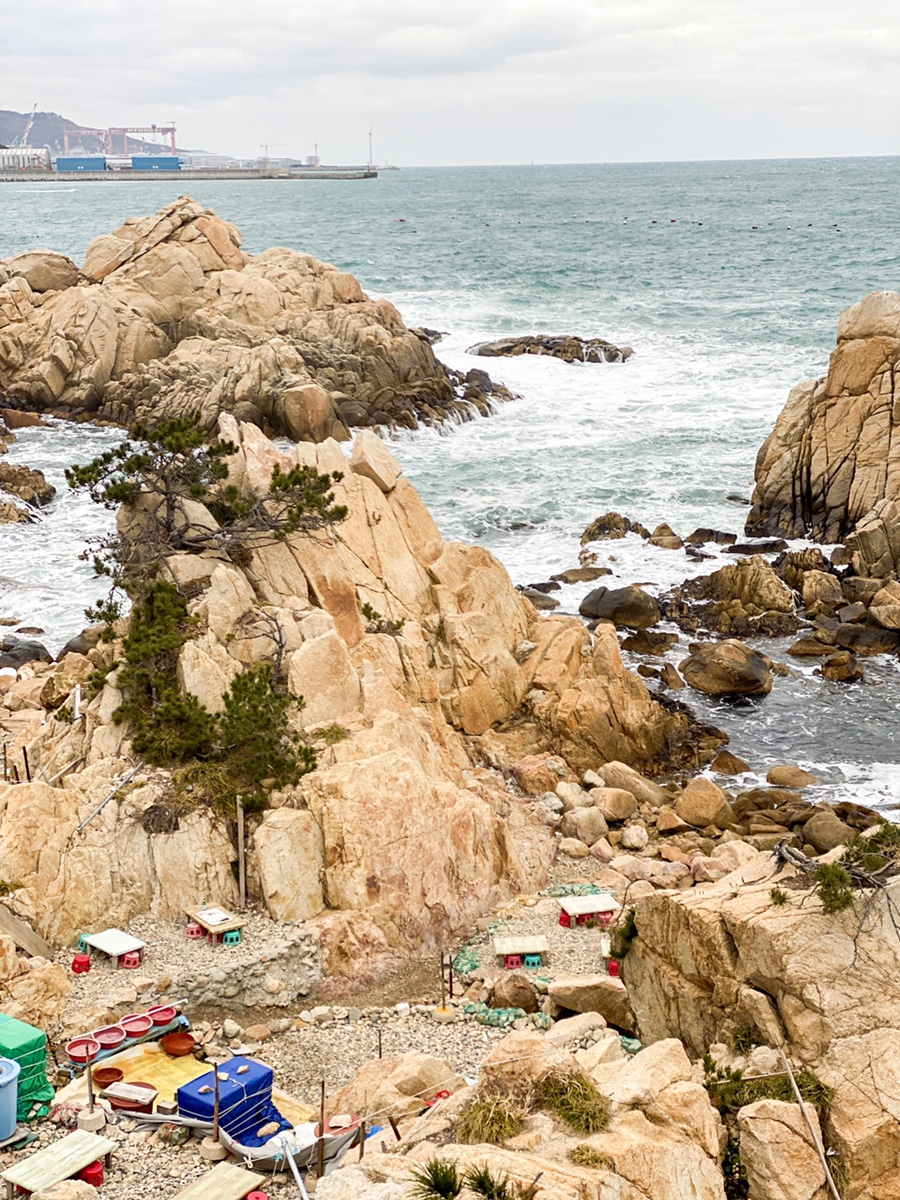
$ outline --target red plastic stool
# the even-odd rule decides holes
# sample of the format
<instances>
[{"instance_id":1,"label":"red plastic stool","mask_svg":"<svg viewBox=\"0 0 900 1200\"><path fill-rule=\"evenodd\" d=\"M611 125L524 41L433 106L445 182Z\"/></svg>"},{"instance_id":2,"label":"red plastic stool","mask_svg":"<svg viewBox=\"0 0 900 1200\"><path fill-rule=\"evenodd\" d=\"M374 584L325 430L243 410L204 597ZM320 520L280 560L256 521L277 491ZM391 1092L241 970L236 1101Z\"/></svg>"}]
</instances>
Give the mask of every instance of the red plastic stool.
<instances>
[{"instance_id":1,"label":"red plastic stool","mask_svg":"<svg viewBox=\"0 0 900 1200\"><path fill-rule=\"evenodd\" d=\"M608 967L608 975L612 977L618 977L620 972L618 960L610 960Z\"/></svg>"},{"instance_id":2,"label":"red plastic stool","mask_svg":"<svg viewBox=\"0 0 900 1200\"><path fill-rule=\"evenodd\" d=\"M204 931L201 925L196 922L188 922L185 928L185 934L190 939L202 939L204 936Z\"/></svg>"},{"instance_id":3,"label":"red plastic stool","mask_svg":"<svg viewBox=\"0 0 900 1200\"><path fill-rule=\"evenodd\" d=\"M139 951L133 951L122 954L119 960L119 967L127 969L135 969L141 966L141 955Z\"/></svg>"},{"instance_id":4,"label":"red plastic stool","mask_svg":"<svg viewBox=\"0 0 900 1200\"><path fill-rule=\"evenodd\" d=\"M102 1161L98 1160L91 1163L80 1172L79 1177L82 1180L98 1189L104 1182L104 1171Z\"/></svg>"},{"instance_id":5,"label":"red plastic stool","mask_svg":"<svg viewBox=\"0 0 900 1200\"><path fill-rule=\"evenodd\" d=\"M75 974L88 973L91 968L91 959L89 954L85 953L76 953L73 959L71 969Z\"/></svg>"},{"instance_id":6,"label":"red plastic stool","mask_svg":"<svg viewBox=\"0 0 900 1200\"><path fill-rule=\"evenodd\" d=\"M249 1193L245 1200L269 1200L268 1194L258 1190Z\"/></svg>"}]
</instances>

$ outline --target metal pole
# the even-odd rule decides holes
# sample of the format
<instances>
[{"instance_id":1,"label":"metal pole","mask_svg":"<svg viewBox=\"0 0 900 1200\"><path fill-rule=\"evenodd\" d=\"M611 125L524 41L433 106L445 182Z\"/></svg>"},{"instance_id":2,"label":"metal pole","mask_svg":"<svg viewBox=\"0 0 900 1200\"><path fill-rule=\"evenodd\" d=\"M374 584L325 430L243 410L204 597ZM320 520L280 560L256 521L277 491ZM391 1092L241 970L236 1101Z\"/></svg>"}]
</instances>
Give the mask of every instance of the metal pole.
<instances>
[{"instance_id":1,"label":"metal pole","mask_svg":"<svg viewBox=\"0 0 900 1200\"><path fill-rule=\"evenodd\" d=\"M237 828L239 868L239 906L242 911L246 908L246 870L245 853L244 814L242 797L238 795L236 799L237 819Z\"/></svg>"},{"instance_id":2,"label":"metal pole","mask_svg":"<svg viewBox=\"0 0 900 1200\"><path fill-rule=\"evenodd\" d=\"M798 1087L790 1064L783 1049L779 1046L779 1054L789 1078L798 1104L802 1113L815 1149L821 1162L831 1193L835 1200L841 1200L841 1198L828 1165L826 1155L809 1116L806 1106Z\"/></svg>"},{"instance_id":3,"label":"metal pole","mask_svg":"<svg viewBox=\"0 0 900 1200\"><path fill-rule=\"evenodd\" d=\"M137 766L124 777L113 789L100 806L91 813L89 817L78 826L75 832L81 832L119 791L144 767L144 763L140 762Z\"/></svg>"},{"instance_id":4,"label":"metal pole","mask_svg":"<svg viewBox=\"0 0 900 1200\"><path fill-rule=\"evenodd\" d=\"M219 1138L219 1113L220 1099L219 1076L219 1065L216 1061L214 1065L214 1099L213 1122L213 1139L218 1142Z\"/></svg>"},{"instance_id":5,"label":"metal pole","mask_svg":"<svg viewBox=\"0 0 900 1200\"><path fill-rule=\"evenodd\" d=\"M23 746L23 758L27 782L31 783L31 777L30 766L28 756L27 748Z\"/></svg>"},{"instance_id":6,"label":"metal pole","mask_svg":"<svg viewBox=\"0 0 900 1200\"><path fill-rule=\"evenodd\" d=\"M3 766L4 782L8 782L8 762L7 747L4 743L3 750Z\"/></svg>"},{"instance_id":7,"label":"metal pole","mask_svg":"<svg viewBox=\"0 0 900 1200\"><path fill-rule=\"evenodd\" d=\"M280 1140L287 1163L294 1177L300 1192L301 1200L309 1200L309 1196L304 1184L289 1144L286 1137L282 1136Z\"/></svg>"},{"instance_id":8,"label":"metal pole","mask_svg":"<svg viewBox=\"0 0 900 1200\"><path fill-rule=\"evenodd\" d=\"M441 1007L442 1009L446 1007L446 995L445 972L445 957L443 952L441 952L439 961L440 961L441 998Z\"/></svg>"}]
</instances>

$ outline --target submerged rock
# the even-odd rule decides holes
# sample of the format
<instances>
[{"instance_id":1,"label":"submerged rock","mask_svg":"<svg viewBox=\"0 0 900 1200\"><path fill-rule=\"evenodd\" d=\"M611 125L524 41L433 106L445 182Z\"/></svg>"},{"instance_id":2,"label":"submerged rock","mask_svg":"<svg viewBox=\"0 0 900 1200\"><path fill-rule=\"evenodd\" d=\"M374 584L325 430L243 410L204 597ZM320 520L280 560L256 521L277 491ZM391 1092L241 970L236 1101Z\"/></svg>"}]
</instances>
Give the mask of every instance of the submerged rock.
<instances>
[{"instance_id":1,"label":"submerged rock","mask_svg":"<svg viewBox=\"0 0 900 1200\"><path fill-rule=\"evenodd\" d=\"M47 482L43 472L21 465L0 461L0 490L15 496L29 504L39 507L47 505L56 493L55 487Z\"/></svg>"},{"instance_id":2,"label":"submerged rock","mask_svg":"<svg viewBox=\"0 0 900 1200\"><path fill-rule=\"evenodd\" d=\"M609 539L615 540L624 538L627 533L633 532L646 539L650 537L650 531L640 523L631 520L614 511L610 511L596 518L584 531L581 537L581 544L585 545L594 541Z\"/></svg>"},{"instance_id":3,"label":"submerged rock","mask_svg":"<svg viewBox=\"0 0 900 1200\"><path fill-rule=\"evenodd\" d=\"M772 690L773 680L768 659L736 639L693 646L689 657L679 664L680 671L689 686L712 696L741 696L766 695Z\"/></svg>"},{"instance_id":4,"label":"submerged rock","mask_svg":"<svg viewBox=\"0 0 900 1200\"><path fill-rule=\"evenodd\" d=\"M489 357L512 357L528 354L553 356L566 362L617 363L626 361L634 352L631 347L620 348L603 339L585 339L572 335L556 336L530 335L477 344L470 348L466 353Z\"/></svg>"},{"instance_id":5,"label":"submerged rock","mask_svg":"<svg viewBox=\"0 0 900 1200\"><path fill-rule=\"evenodd\" d=\"M686 581L663 598L661 605L664 614L689 630L704 627L718 633L742 636L784 636L794 632L801 626L795 612L794 596L769 563L758 554L750 558L723 567L709 575Z\"/></svg>"},{"instance_id":6,"label":"submerged rock","mask_svg":"<svg viewBox=\"0 0 900 1200\"><path fill-rule=\"evenodd\" d=\"M634 584L622 588L610 589L602 586L590 592L580 604L579 611L581 615L589 618L611 620L615 625L638 629L644 629L657 623L660 619L660 610L656 600Z\"/></svg>"}]
</instances>

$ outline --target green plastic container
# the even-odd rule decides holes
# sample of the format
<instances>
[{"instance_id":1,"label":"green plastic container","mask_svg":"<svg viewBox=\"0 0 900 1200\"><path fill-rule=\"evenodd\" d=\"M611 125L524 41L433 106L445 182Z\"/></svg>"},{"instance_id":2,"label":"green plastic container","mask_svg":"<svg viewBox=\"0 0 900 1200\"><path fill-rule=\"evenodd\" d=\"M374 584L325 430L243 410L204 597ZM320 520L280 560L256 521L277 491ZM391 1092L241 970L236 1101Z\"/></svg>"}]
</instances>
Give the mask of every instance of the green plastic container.
<instances>
[{"instance_id":1,"label":"green plastic container","mask_svg":"<svg viewBox=\"0 0 900 1200\"><path fill-rule=\"evenodd\" d=\"M28 1119L37 1104L39 1110L33 1114L33 1118L46 1116L55 1093L47 1075L47 1055L46 1036L41 1030L0 1013L0 1056L14 1061L20 1065L16 1110L18 1122Z\"/></svg>"}]
</instances>

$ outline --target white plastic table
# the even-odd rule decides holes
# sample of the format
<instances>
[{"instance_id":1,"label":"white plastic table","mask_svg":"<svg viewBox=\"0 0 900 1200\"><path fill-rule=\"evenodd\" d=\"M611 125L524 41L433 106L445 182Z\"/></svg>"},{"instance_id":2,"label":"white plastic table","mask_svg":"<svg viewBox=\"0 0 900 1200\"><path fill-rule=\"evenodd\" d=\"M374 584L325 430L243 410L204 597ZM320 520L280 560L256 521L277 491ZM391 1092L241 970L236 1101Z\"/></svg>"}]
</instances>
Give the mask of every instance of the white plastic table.
<instances>
[{"instance_id":1,"label":"white plastic table","mask_svg":"<svg viewBox=\"0 0 900 1200\"><path fill-rule=\"evenodd\" d=\"M116 928L111 928L99 933L85 936L84 941L88 946L101 952L112 958L114 967L118 966L119 956L129 952L143 952L146 943Z\"/></svg>"}]
</instances>

